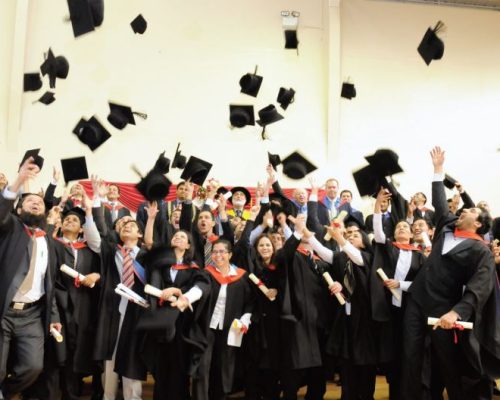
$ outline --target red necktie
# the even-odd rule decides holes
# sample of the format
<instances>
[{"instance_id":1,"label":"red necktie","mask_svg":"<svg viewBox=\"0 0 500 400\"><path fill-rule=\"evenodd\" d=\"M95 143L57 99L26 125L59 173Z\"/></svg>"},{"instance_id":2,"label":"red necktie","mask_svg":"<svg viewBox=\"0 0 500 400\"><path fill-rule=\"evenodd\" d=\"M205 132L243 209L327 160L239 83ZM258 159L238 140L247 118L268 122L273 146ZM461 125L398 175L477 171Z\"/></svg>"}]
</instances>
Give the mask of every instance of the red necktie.
<instances>
[{"instance_id":1,"label":"red necktie","mask_svg":"<svg viewBox=\"0 0 500 400\"><path fill-rule=\"evenodd\" d=\"M122 248L123 263L122 282L126 287L131 288L134 284L134 274L133 259L130 254L133 249L125 248Z\"/></svg>"}]
</instances>

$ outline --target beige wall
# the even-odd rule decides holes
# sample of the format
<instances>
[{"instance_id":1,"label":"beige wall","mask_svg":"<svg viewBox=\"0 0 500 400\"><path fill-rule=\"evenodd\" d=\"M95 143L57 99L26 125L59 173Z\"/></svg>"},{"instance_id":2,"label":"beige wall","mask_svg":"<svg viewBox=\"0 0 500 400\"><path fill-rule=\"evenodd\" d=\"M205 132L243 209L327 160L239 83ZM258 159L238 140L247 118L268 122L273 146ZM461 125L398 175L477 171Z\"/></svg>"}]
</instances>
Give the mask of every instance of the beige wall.
<instances>
[{"instance_id":1,"label":"beige wall","mask_svg":"<svg viewBox=\"0 0 500 400\"><path fill-rule=\"evenodd\" d=\"M103 26L91 33L74 40L70 25L63 22L68 13L65 0L30 0L25 29L27 42L18 43L19 27L15 28L3 7L12 15L16 11L2 3L2 61L9 52L9 40L24 49L15 59L22 60L26 72L37 69L48 47L68 58L70 65L68 80L57 80L56 102L49 106L31 103L44 92L23 94L18 124L9 122L7 87L3 73L1 78L0 129L7 143L2 142L0 169L14 175L14 164L27 148L42 147L47 165L37 186L45 185L49 178L51 165L57 165L60 158L85 155L92 171L110 180L132 181L137 179L128 166L134 162L144 172L151 166L157 154L164 149L171 158L179 140L186 155L197 155L215 164L211 175L230 185L237 184L254 185L264 174L267 150L285 155L298 148L321 168L316 174L320 181L331 175L340 178L341 186L354 188L350 172L363 164L363 156L380 147L390 147L399 152L406 174L397 176L403 193L410 194L418 190L429 192L430 163L427 152L434 143L447 148L449 172L461 180L474 198L499 199L499 188L489 183L499 179L499 139L500 79L497 72L500 58L500 13L443 7L401 4L368 0L255 0L195 2L182 0L151 0L147 2L128 0L107 0ZM284 114L286 119L268 127L270 141L261 142L259 126L230 130L227 104L240 102L254 105L257 110L275 101L279 86L293 87L297 91L296 100ZM446 46L444 58L427 67L419 57L416 48L427 27L434 24L440 18L449 26L444 36ZM95 114L114 136L94 153L79 143L71 131L81 116L88 118ZM149 114L148 119L119 132L107 123L108 100L115 100ZM301 12L299 26L300 54L284 49L280 10L297 10ZM253 70L256 63L264 80L258 99L239 94L239 76ZM349 77L356 85L359 96L351 101L339 98L339 80ZM141 12L150 24L144 36L133 34L128 23ZM284 186L307 185L306 180L297 183L283 179ZM169 173L172 180L178 180L179 171ZM357 201L362 209L371 205Z\"/></svg>"}]
</instances>

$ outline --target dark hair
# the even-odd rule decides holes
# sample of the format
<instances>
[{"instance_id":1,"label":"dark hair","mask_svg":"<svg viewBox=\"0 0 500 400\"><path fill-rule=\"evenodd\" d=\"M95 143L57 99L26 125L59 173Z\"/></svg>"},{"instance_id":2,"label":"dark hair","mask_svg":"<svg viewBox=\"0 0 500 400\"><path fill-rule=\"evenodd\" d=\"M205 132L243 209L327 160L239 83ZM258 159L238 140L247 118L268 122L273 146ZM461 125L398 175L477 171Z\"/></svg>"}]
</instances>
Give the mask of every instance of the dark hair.
<instances>
[{"instance_id":1,"label":"dark hair","mask_svg":"<svg viewBox=\"0 0 500 400\"><path fill-rule=\"evenodd\" d=\"M267 238L271 243L273 250L273 257L276 251L274 244L270 237L271 233L261 233L256 239L253 246L257 253L258 258L260 258L260 256L257 251L257 247L259 243L263 238ZM275 234L279 234L279 232L272 232Z\"/></svg>"},{"instance_id":2,"label":"dark hair","mask_svg":"<svg viewBox=\"0 0 500 400\"><path fill-rule=\"evenodd\" d=\"M174 233L175 236L175 233L182 232L186 234L188 242L190 246L187 250L186 248L183 258L183 263L185 264L189 264L193 261L194 257L195 250L194 247L195 247L192 235L189 231L182 229L178 230Z\"/></svg>"},{"instance_id":3,"label":"dark hair","mask_svg":"<svg viewBox=\"0 0 500 400\"><path fill-rule=\"evenodd\" d=\"M352 199L353 196L352 191L345 189L341 191L339 196L342 197L342 194L345 193L349 193Z\"/></svg>"},{"instance_id":4,"label":"dark hair","mask_svg":"<svg viewBox=\"0 0 500 400\"><path fill-rule=\"evenodd\" d=\"M226 249L230 254L232 251L232 246L230 242L228 240L224 239L216 239L212 244L212 248L217 244L223 244L226 248Z\"/></svg>"},{"instance_id":5,"label":"dark hair","mask_svg":"<svg viewBox=\"0 0 500 400\"><path fill-rule=\"evenodd\" d=\"M424 221L429 229L433 229L434 228L434 224L430 221L426 219L423 217L419 216L419 217L414 218L413 224L412 225L416 222L420 220ZM403 221L405 220L400 220Z\"/></svg>"},{"instance_id":6,"label":"dark hair","mask_svg":"<svg viewBox=\"0 0 500 400\"><path fill-rule=\"evenodd\" d=\"M211 217L212 221L215 221L215 217L213 213L209 210L204 210L202 209L198 214L196 218L196 220L198 220L200 215L205 212L209 213Z\"/></svg>"},{"instance_id":7,"label":"dark hair","mask_svg":"<svg viewBox=\"0 0 500 400\"><path fill-rule=\"evenodd\" d=\"M486 234L490 229L492 225L492 218L489 212L486 211L479 208L482 211L478 214L477 219L477 221L481 223L481 227L480 227L476 230L477 234L482 235Z\"/></svg>"},{"instance_id":8,"label":"dark hair","mask_svg":"<svg viewBox=\"0 0 500 400\"><path fill-rule=\"evenodd\" d=\"M500 240L500 217L496 217L493 221L492 224L492 228L491 228L493 239L497 239Z\"/></svg>"},{"instance_id":9,"label":"dark hair","mask_svg":"<svg viewBox=\"0 0 500 400\"><path fill-rule=\"evenodd\" d=\"M186 182L184 181L180 181L176 186L176 190L180 187L185 186L186 184Z\"/></svg>"}]
</instances>

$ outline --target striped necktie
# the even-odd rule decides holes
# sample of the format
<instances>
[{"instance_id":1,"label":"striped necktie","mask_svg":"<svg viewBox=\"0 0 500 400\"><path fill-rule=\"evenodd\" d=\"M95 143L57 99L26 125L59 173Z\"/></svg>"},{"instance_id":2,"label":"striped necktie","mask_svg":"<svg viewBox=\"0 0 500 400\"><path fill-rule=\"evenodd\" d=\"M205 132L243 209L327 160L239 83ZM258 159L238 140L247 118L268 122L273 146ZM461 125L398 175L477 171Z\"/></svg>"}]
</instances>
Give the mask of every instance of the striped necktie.
<instances>
[{"instance_id":1,"label":"striped necktie","mask_svg":"<svg viewBox=\"0 0 500 400\"><path fill-rule=\"evenodd\" d=\"M204 250L204 256L205 266L211 265L212 263L211 255L212 249L212 244L210 240L209 239L205 239Z\"/></svg>"},{"instance_id":2,"label":"striped necktie","mask_svg":"<svg viewBox=\"0 0 500 400\"><path fill-rule=\"evenodd\" d=\"M126 287L131 288L134 284L134 274L133 259L130 253L131 253L132 249L123 247L122 249L123 263L122 282Z\"/></svg>"}]
</instances>

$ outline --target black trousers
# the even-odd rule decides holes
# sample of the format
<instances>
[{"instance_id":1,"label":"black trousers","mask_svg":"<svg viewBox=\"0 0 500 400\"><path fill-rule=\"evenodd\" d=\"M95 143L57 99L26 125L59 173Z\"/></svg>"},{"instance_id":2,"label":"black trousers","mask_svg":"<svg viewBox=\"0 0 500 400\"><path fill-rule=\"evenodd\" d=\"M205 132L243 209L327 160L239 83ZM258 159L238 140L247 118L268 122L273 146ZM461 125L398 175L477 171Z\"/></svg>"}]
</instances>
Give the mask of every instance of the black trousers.
<instances>
[{"instance_id":1,"label":"black trousers","mask_svg":"<svg viewBox=\"0 0 500 400\"><path fill-rule=\"evenodd\" d=\"M376 370L376 365L355 365L350 362L350 360L343 360L341 367L342 397L341 395L341 400L373 400L374 390L375 392Z\"/></svg>"},{"instance_id":2,"label":"black trousers","mask_svg":"<svg viewBox=\"0 0 500 400\"><path fill-rule=\"evenodd\" d=\"M42 313L43 305L39 304L25 310L14 310L9 307L1 321L0 338L0 385L4 392L5 398L21 392L32 384L37 378L43 369L44 347L44 340L45 338L42 317Z\"/></svg>"},{"instance_id":3,"label":"black trousers","mask_svg":"<svg viewBox=\"0 0 500 400\"><path fill-rule=\"evenodd\" d=\"M402 398L406 400L420 400L423 394L422 375L422 368L426 334L431 336L432 356L436 358L448 395L449 400L486 400L492 397L492 389L487 377L481 375L480 371L475 366L479 365L479 344L476 349L470 348L467 356L463 353L461 344L463 333L440 329L432 330L426 323L426 317L419 305L410 298L404 316L403 341L403 355L401 392ZM454 343L456 333L459 344ZM471 354L477 358L473 361ZM465 337L463 345L466 345Z\"/></svg>"},{"instance_id":4,"label":"black trousers","mask_svg":"<svg viewBox=\"0 0 500 400\"><path fill-rule=\"evenodd\" d=\"M297 393L304 382L307 386L307 391L305 397L306 400L322 400L326 392L326 370L321 366L308 368L283 371L282 378L283 399L288 400L297 400Z\"/></svg>"}]
</instances>

